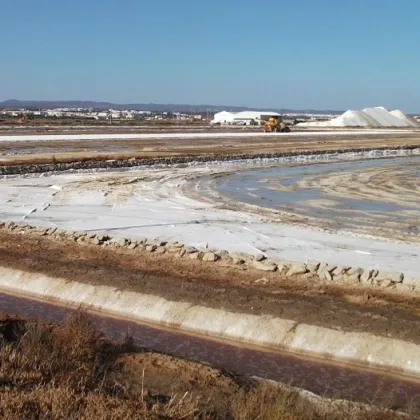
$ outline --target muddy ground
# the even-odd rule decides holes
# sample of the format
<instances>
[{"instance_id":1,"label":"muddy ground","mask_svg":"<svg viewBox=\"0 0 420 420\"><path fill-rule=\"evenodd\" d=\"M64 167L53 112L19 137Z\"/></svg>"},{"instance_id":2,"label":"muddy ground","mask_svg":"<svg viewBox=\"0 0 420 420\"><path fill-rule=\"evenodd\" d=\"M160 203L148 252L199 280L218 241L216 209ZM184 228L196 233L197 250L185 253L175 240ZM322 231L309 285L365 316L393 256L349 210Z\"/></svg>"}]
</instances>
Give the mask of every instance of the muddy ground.
<instances>
[{"instance_id":1,"label":"muddy ground","mask_svg":"<svg viewBox=\"0 0 420 420\"><path fill-rule=\"evenodd\" d=\"M394 291L351 284L347 285L320 282L317 278L289 277L276 273L264 273L250 269L245 271L241 266L226 265L223 261L210 263L175 257L171 255L157 255L141 251L97 246L86 243L82 244L66 239L56 239L27 233L23 234L1 230L0 235L0 265L30 272L36 272L91 284L102 284L143 293L158 295L170 300L185 301L210 307L245 313L268 314L305 323L346 331L370 332L376 335L398 338L420 344L420 296L411 294L405 295ZM262 278L266 280L257 282Z\"/></svg>"}]
</instances>

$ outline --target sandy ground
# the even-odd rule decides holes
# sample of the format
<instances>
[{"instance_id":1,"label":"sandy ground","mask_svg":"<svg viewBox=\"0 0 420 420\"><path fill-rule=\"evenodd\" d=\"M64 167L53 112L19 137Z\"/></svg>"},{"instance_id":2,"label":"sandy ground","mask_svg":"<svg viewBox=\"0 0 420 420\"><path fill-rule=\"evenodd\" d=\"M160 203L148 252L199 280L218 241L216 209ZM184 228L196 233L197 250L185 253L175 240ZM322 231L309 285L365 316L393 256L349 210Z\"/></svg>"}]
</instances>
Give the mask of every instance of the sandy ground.
<instances>
[{"instance_id":1,"label":"sandy ground","mask_svg":"<svg viewBox=\"0 0 420 420\"><path fill-rule=\"evenodd\" d=\"M158 238L171 241L177 241L200 248L223 248L231 252L262 253L279 260L303 261L325 261L337 264L391 271L401 271L408 275L419 276L420 246L415 243L400 243L393 241L379 241L373 238L358 236L352 233L338 234L325 232L322 226L308 229L304 219L293 225L293 218L248 212L245 207L229 209L215 202L200 201L190 197L194 191L188 180L195 177L239 169L235 166L211 165L179 168L131 170L132 171L69 174L4 179L0 180L0 220L25 221L31 224L63 228L73 230L95 232L106 231L113 236Z\"/></svg>"}]
</instances>

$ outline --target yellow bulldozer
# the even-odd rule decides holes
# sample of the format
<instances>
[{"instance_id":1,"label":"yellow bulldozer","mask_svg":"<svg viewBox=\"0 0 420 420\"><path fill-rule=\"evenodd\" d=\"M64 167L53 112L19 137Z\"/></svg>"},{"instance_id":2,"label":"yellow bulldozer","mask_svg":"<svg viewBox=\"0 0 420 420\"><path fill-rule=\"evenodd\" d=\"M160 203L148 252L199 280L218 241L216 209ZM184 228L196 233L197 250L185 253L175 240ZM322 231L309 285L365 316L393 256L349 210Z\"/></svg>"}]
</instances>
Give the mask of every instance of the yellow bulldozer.
<instances>
[{"instance_id":1,"label":"yellow bulldozer","mask_svg":"<svg viewBox=\"0 0 420 420\"><path fill-rule=\"evenodd\" d=\"M267 132L290 132L290 128L284 123L281 116L273 116L268 119L269 120L262 121L264 131Z\"/></svg>"}]
</instances>

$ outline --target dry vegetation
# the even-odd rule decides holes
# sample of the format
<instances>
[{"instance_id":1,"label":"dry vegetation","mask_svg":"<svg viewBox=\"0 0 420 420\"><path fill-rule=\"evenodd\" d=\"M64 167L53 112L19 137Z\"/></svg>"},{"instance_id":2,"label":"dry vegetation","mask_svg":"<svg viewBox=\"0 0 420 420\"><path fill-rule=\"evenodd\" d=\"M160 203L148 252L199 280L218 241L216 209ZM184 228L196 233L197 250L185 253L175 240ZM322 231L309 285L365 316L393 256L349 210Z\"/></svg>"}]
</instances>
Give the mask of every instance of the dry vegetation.
<instances>
[{"instance_id":1,"label":"dry vegetation","mask_svg":"<svg viewBox=\"0 0 420 420\"><path fill-rule=\"evenodd\" d=\"M373 411L364 407L357 407L330 401L315 404L291 391L284 390L272 385L259 385L253 380L236 378L232 375L207 367L208 371L217 372L216 394L205 391L205 387L201 387L198 394L175 390L169 395L150 391L145 381L144 368L140 378L133 378L122 359L129 354L135 354L142 351L134 348L129 338L120 343L110 342L91 329L87 315L77 312L62 326L53 326L40 322L7 318L0 322L0 417L6 419L231 419L235 420L308 419L330 420L341 419L399 419L398 413ZM222 388L225 383L232 384L229 395ZM136 380L141 386L131 386Z\"/></svg>"}]
</instances>

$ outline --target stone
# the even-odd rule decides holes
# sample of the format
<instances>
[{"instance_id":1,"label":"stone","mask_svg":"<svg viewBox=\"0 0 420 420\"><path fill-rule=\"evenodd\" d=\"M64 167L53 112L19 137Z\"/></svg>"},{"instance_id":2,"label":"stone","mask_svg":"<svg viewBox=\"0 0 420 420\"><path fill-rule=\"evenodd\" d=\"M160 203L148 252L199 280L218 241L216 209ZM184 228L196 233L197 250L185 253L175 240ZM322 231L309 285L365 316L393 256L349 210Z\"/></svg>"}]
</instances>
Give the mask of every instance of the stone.
<instances>
[{"instance_id":1,"label":"stone","mask_svg":"<svg viewBox=\"0 0 420 420\"><path fill-rule=\"evenodd\" d=\"M205 252L202 258L203 261L208 262L213 262L217 261L217 255L213 252Z\"/></svg>"},{"instance_id":2,"label":"stone","mask_svg":"<svg viewBox=\"0 0 420 420\"><path fill-rule=\"evenodd\" d=\"M387 280L389 280L394 283L399 283L403 282L404 277L403 273L399 272L381 271L380 270L378 274L375 279L375 280L381 282Z\"/></svg>"},{"instance_id":3,"label":"stone","mask_svg":"<svg viewBox=\"0 0 420 420\"><path fill-rule=\"evenodd\" d=\"M13 222L9 222L6 224L6 228L11 229L13 229L14 228L16 224Z\"/></svg>"},{"instance_id":4,"label":"stone","mask_svg":"<svg viewBox=\"0 0 420 420\"><path fill-rule=\"evenodd\" d=\"M307 268L309 272L314 273L316 273L319 268L320 264L319 262L308 262L310 263L306 264L306 268Z\"/></svg>"},{"instance_id":5,"label":"stone","mask_svg":"<svg viewBox=\"0 0 420 420\"><path fill-rule=\"evenodd\" d=\"M154 252L157 248L157 246L155 245L146 245L146 248L145 248L147 252Z\"/></svg>"},{"instance_id":6,"label":"stone","mask_svg":"<svg viewBox=\"0 0 420 420\"><path fill-rule=\"evenodd\" d=\"M337 274L333 276L333 280L339 282L343 282L345 279L345 275L342 273L338 274Z\"/></svg>"},{"instance_id":7,"label":"stone","mask_svg":"<svg viewBox=\"0 0 420 420\"><path fill-rule=\"evenodd\" d=\"M332 275L330 273L327 269L324 269L324 270L320 272L318 270L318 272L320 279L326 280L328 281L332 281L333 279Z\"/></svg>"},{"instance_id":8,"label":"stone","mask_svg":"<svg viewBox=\"0 0 420 420\"><path fill-rule=\"evenodd\" d=\"M165 246L168 250L170 252L176 252L185 245L182 244L177 242L168 242L170 243L166 243Z\"/></svg>"},{"instance_id":9,"label":"stone","mask_svg":"<svg viewBox=\"0 0 420 420\"><path fill-rule=\"evenodd\" d=\"M359 277L364 273L364 270L362 268L356 267L352 267L354 268L350 268L347 272L348 275L351 276L355 275Z\"/></svg>"},{"instance_id":10,"label":"stone","mask_svg":"<svg viewBox=\"0 0 420 420\"><path fill-rule=\"evenodd\" d=\"M315 276L316 275L312 272L308 272L302 275L302 277L303 279L308 280L313 280Z\"/></svg>"},{"instance_id":11,"label":"stone","mask_svg":"<svg viewBox=\"0 0 420 420\"><path fill-rule=\"evenodd\" d=\"M99 241L102 242L108 241L110 239L108 235L102 234L97 234L96 236Z\"/></svg>"},{"instance_id":12,"label":"stone","mask_svg":"<svg viewBox=\"0 0 420 420\"><path fill-rule=\"evenodd\" d=\"M324 262L321 262L318 267L318 273L322 273L327 270L328 264Z\"/></svg>"},{"instance_id":13,"label":"stone","mask_svg":"<svg viewBox=\"0 0 420 420\"><path fill-rule=\"evenodd\" d=\"M160 246L156 248L155 253L158 254L164 254L166 252L166 248L164 246Z\"/></svg>"},{"instance_id":14,"label":"stone","mask_svg":"<svg viewBox=\"0 0 420 420\"><path fill-rule=\"evenodd\" d=\"M260 262L266 259L266 256L265 255L260 253L261 254L257 254L255 257L255 261Z\"/></svg>"},{"instance_id":15,"label":"stone","mask_svg":"<svg viewBox=\"0 0 420 420\"><path fill-rule=\"evenodd\" d=\"M273 262L265 261L258 262L260 261L254 261L251 263L251 267L258 270L265 271L273 272L276 271L278 265Z\"/></svg>"},{"instance_id":16,"label":"stone","mask_svg":"<svg viewBox=\"0 0 420 420\"><path fill-rule=\"evenodd\" d=\"M183 250L183 245L181 244L177 245L173 246L168 246L166 245L165 247L167 251L167 252L174 253L178 253L182 248Z\"/></svg>"},{"instance_id":17,"label":"stone","mask_svg":"<svg viewBox=\"0 0 420 420\"><path fill-rule=\"evenodd\" d=\"M100 244L100 240L99 242L98 238L92 238L91 240L90 238L90 243L94 245L98 245Z\"/></svg>"},{"instance_id":18,"label":"stone","mask_svg":"<svg viewBox=\"0 0 420 420\"><path fill-rule=\"evenodd\" d=\"M271 280L264 278L266 277L263 277L254 281L254 284L260 284L264 285L269 283L270 281Z\"/></svg>"},{"instance_id":19,"label":"stone","mask_svg":"<svg viewBox=\"0 0 420 420\"><path fill-rule=\"evenodd\" d=\"M334 277L338 275L342 274L346 271L346 267L342 266L338 266L329 272L334 276Z\"/></svg>"},{"instance_id":20,"label":"stone","mask_svg":"<svg viewBox=\"0 0 420 420\"><path fill-rule=\"evenodd\" d=\"M282 262L278 263L277 264L277 269L279 273L280 273L289 269L289 267L286 263Z\"/></svg>"},{"instance_id":21,"label":"stone","mask_svg":"<svg viewBox=\"0 0 420 420\"><path fill-rule=\"evenodd\" d=\"M221 258L229 258L229 252L226 250L218 250L214 253L217 255Z\"/></svg>"},{"instance_id":22,"label":"stone","mask_svg":"<svg viewBox=\"0 0 420 420\"><path fill-rule=\"evenodd\" d=\"M127 242L125 238L113 238L108 241L111 242L112 245L117 246L121 246L121 247L126 245L126 241Z\"/></svg>"},{"instance_id":23,"label":"stone","mask_svg":"<svg viewBox=\"0 0 420 420\"><path fill-rule=\"evenodd\" d=\"M233 261L231 257L229 256L227 257L225 257L221 258L220 263L222 266L227 267L231 266L233 265Z\"/></svg>"},{"instance_id":24,"label":"stone","mask_svg":"<svg viewBox=\"0 0 420 420\"><path fill-rule=\"evenodd\" d=\"M194 247L190 246L186 246L185 248L184 246L184 249L187 254L191 254L199 251Z\"/></svg>"},{"instance_id":25,"label":"stone","mask_svg":"<svg viewBox=\"0 0 420 420\"><path fill-rule=\"evenodd\" d=\"M186 250L183 248L182 247L179 251L179 253L177 255L180 257L184 257L182 256L186 255Z\"/></svg>"},{"instance_id":26,"label":"stone","mask_svg":"<svg viewBox=\"0 0 420 420\"><path fill-rule=\"evenodd\" d=\"M360 277L360 279L361 283L366 284L372 283L371 282L372 275L374 270L364 270L363 274Z\"/></svg>"},{"instance_id":27,"label":"stone","mask_svg":"<svg viewBox=\"0 0 420 420\"><path fill-rule=\"evenodd\" d=\"M241 257L232 254L231 257L232 260L232 264L236 265L240 265L245 263L245 260Z\"/></svg>"},{"instance_id":28,"label":"stone","mask_svg":"<svg viewBox=\"0 0 420 420\"><path fill-rule=\"evenodd\" d=\"M188 258L195 260L201 260L203 257L204 253L200 251L199 252L191 253L193 254L188 254Z\"/></svg>"},{"instance_id":29,"label":"stone","mask_svg":"<svg viewBox=\"0 0 420 420\"><path fill-rule=\"evenodd\" d=\"M132 242L128 247L130 250L135 250L133 249L137 248L138 244L136 242Z\"/></svg>"},{"instance_id":30,"label":"stone","mask_svg":"<svg viewBox=\"0 0 420 420\"><path fill-rule=\"evenodd\" d=\"M239 252L235 252L237 253L232 253L229 255L233 258L238 258L243 259L245 263L249 263L253 261L253 257L250 255L245 253Z\"/></svg>"},{"instance_id":31,"label":"stone","mask_svg":"<svg viewBox=\"0 0 420 420\"><path fill-rule=\"evenodd\" d=\"M295 263L293 264L292 264L288 271L286 275L288 277L295 275L305 274L308 271L306 266L305 264Z\"/></svg>"},{"instance_id":32,"label":"stone","mask_svg":"<svg viewBox=\"0 0 420 420\"><path fill-rule=\"evenodd\" d=\"M326 268L327 271L332 274L334 271L335 269L336 271L337 267L336 265L330 265L328 264Z\"/></svg>"},{"instance_id":33,"label":"stone","mask_svg":"<svg viewBox=\"0 0 420 420\"><path fill-rule=\"evenodd\" d=\"M73 236L76 238L79 238L87 236L87 232L83 231L79 232L74 232ZM48 233L49 229L48 231L47 229L47 235Z\"/></svg>"},{"instance_id":34,"label":"stone","mask_svg":"<svg viewBox=\"0 0 420 420\"><path fill-rule=\"evenodd\" d=\"M390 279L385 279L387 280L380 281L378 284L379 286L385 288L390 287L394 284L393 283Z\"/></svg>"}]
</instances>

